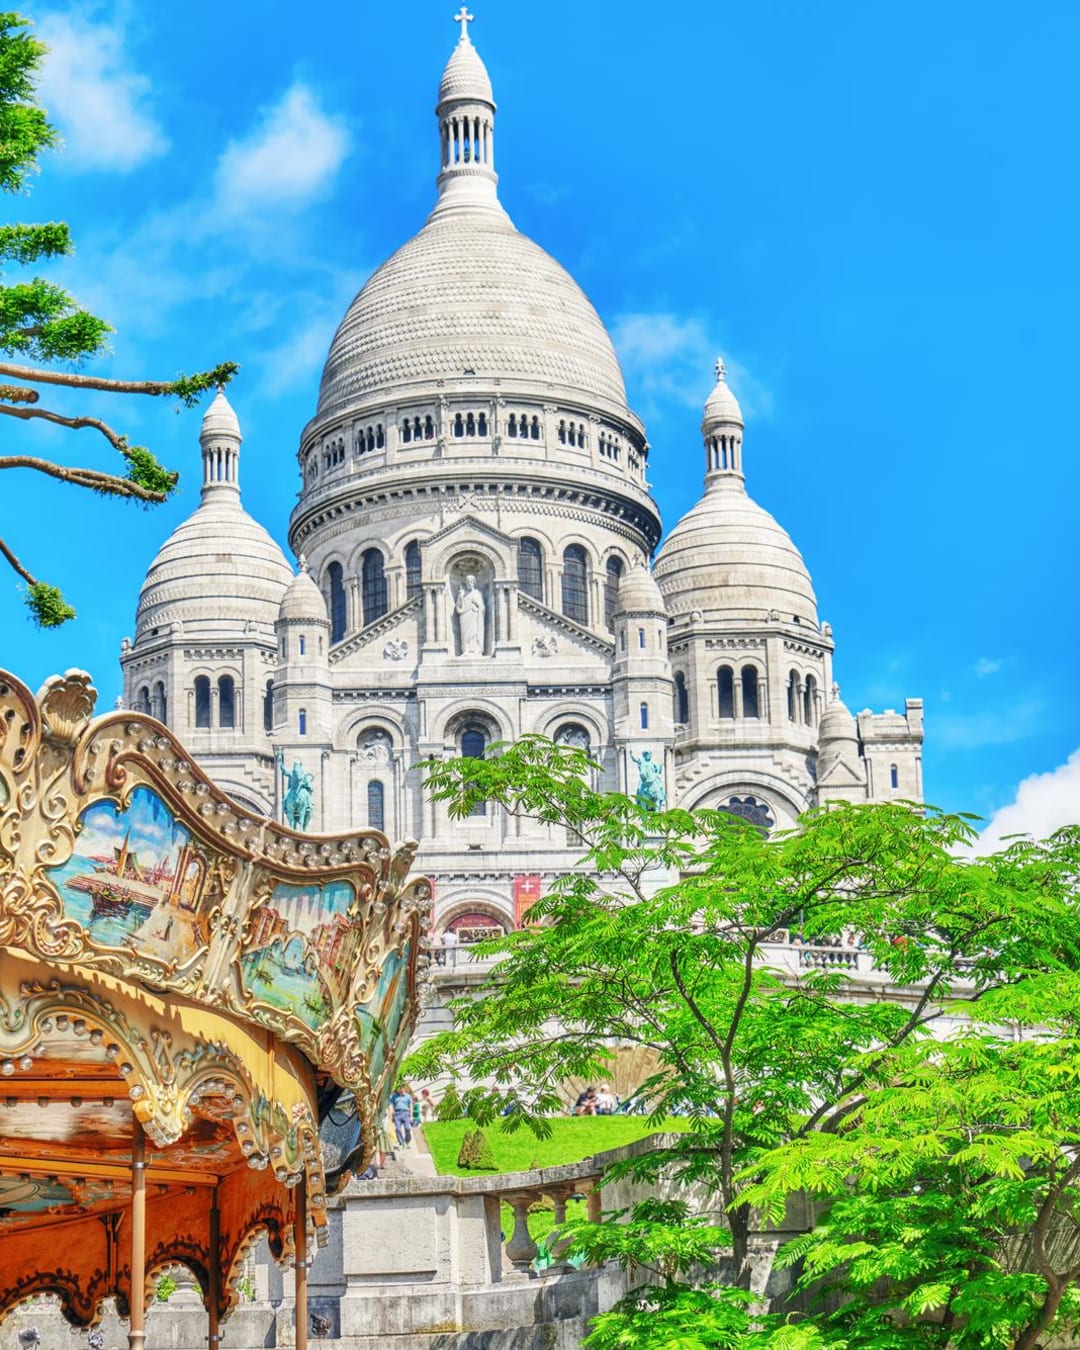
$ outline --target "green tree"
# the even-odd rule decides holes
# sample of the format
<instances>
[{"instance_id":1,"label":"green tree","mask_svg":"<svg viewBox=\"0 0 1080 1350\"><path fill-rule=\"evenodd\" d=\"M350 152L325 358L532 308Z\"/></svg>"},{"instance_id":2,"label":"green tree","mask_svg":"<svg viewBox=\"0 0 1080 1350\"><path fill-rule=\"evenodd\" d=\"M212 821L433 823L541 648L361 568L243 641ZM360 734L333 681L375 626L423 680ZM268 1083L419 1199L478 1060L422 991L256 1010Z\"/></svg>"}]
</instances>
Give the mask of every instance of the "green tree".
<instances>
[{"instance_id":1,"label":"green tree","mask_svg":"<svg viewBox=\"0 0 1080 1350\"><path fill-rule=\"evenodd\" d=\"M842 1345L841 1326L806 1319L799 1326L755 1317L748 1305L755 1206L773 1213L813 1170L811 1152L845 1139L861 1103L890 1100L901 1055L932 1066L943 1014L963 1020L1006 994L1017 998L1080 969L1080 924L1075 893L1076 837L1066 834L1047 846L1017 844L995 856L967 861L957 851L973 834L969 820L903 804L839 805L806 814L797 831L768 836L723 810L651 812L629 798L592 789L594 767L582 752L529 736L482 761L455 758L430 766L428 791L462 817L480 800L580 837L587 849L580 867L560 879L529 914L538 923L486 947L504 956L479 998L457 1004L454 1030L428 1043L410 1067L413 1073L457 1073L463 1107L482 1124L513 1103L503 1127L545 1130L544 1115L558 1109L563 1079L601 1077L617 1043L649 1046L659 1067L639 1091L658 1126L671 1111L690 1114L690 1129L661 1148L619 1165L610 1176L698 1188L725 1217L724 1232L636 1208L618 1215L622 1223L572 1226L579 1251L632 1263L652 1276L594 1328L591 1347L651 1346L660 1312L668 1329L685 1313L686 1345L728 1345L740 1318L762 1346ZM885 998L865 997L839 965L781 970L777 945L796 933L811 947L854 939ZM714 1304L726 1328L701 1341L700 1308ZM716 1264L720 1244L722 1285L702 1285L691 1273ZM828 1173L837 1204L845 1182L842 1160ZM785 1159L784 1147L802 1148L803 1171ZM820 1275L842 1237L832 1249L815 1248Z\"/></svg>"},{"instance_id":2,"label":"green tree","mask_svg":"<svg viewBox=\"0 0 1080 1350\"><path fill-rule=\"evenodd\" d=\"M177 475L163 466L146 447L135 445L98 416L64 414L41 405L42 386L66 386L89 391L176 397L185 406L192 406L205 390L228 383L238 367L228 362L208 371L163 381L105 379L76 369L82 362L106 349L111 329L105 321L84 310L64 288L38 276L11 282L6 277L13 270L72 253L73 243L66 223L0 225L0 354L17 360L0 360L0 416L98 432L126 463L122 473L59 464L46 457L27 454L0 455L0 469L28 469L95 492L151 504L162 503L176 487ZM29 33L29 20L14 12L0 12L0 189L11 194L25 193L41 152L57 144L57 134L36 98L36 78L47 48ZM37 624L56 627L76 615L57 587L37 578L1 537L0 553L27 585L27 604Z\"/></svg>"}]
</instances>

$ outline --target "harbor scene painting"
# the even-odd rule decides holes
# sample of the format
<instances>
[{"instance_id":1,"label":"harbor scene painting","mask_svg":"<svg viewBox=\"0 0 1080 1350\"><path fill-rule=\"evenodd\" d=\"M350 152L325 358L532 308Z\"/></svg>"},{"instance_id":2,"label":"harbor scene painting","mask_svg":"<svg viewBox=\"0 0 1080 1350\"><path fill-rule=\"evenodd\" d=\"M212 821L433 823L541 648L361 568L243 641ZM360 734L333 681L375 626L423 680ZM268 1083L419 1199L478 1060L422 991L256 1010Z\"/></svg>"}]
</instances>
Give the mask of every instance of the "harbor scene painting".
<instances>
[{"instance_id":1,"label":"harbor scene painting","mask_svg":"<svg viewBox=\"0 0 1080 1350\"><path fill-rule=\"evenodd\" d=\"M391 952L386 957L375 993L367 1005L357 1008L356 1014L361 1033L361 1046L367 1058L371 1083L375 1088L386 1064L388 1052L394 1045L405 1014L409 988L406 976L409 966L410 953L407 945L403 952Z\"/></svg>"},{"instance_id":2,"label":"harbor scene painting","mask_svg":"<svg viewBox=\"0 0 1080 1350\"><path fill-rule=\"evenodd\" d=\"M339 971L351 970L356 943L363 929L350 915L355 895L351 883L339 880L320 886L279 883L254 917L241 966L244 988L255 1000L292 1014L314 1031L329 1016L346 992L337 988Z\"/></svg>"},{"instance_id":3,"label":"harbor scene painting","mask_svg":"<svg viewBox=\"0 0 1080 1350\"><path fill-rule=\"evenodd\" d=\"M137 787L126 810L107 800L94 803L80 813L73 855L66 863L46 870L61 898L66 918L77 921L94 945L123 949L134 946L178 964L207 945L208 934L199 911L208 873L207 860L186 829L151 788Z\"/></svg>"}]
</instances>

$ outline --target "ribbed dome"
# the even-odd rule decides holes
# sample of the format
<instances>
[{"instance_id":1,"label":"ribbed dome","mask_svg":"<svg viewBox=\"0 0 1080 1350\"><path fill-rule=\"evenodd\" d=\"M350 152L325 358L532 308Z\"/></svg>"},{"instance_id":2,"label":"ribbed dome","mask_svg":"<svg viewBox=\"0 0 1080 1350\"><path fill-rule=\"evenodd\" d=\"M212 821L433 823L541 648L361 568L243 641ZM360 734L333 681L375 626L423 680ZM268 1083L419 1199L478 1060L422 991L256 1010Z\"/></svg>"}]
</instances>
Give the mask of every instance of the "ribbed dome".
<instances>
[{"instance_id":1,"label":"ribbed dome","mask_svg":"<svg viewBox=\"0 0 1080 1350\"><path fill-rule=\"evenodd\" d=\"M278 618L283 621L295 621L316 622L329 626L329 622L325 601L318 587L301 559L301 569L292 580L282 600Z\"/></svg>"},{"instance_id":2,"label":"ribbed dome","mask_svg":"<svg viewBox=\"0 0 1080 1350\"><path fill-rule=\"evenodd\" d=\"M616 613L640 613L665 614L665 605L662 595L652 574L644 562L640 561L624 574L620 582L617 595Z\"/></svg>"},{"instance_id":3,"label":"ribbed dome","mask_svg":"<svg viewBox=\"0 0 1080 1350\"><path fill-rule=\"evenodd\" d=\"M734 394L726 381L726 371L722 359L717 362L717 382L704 407L703 423L706 427L715 422L744 424L741 408Z\"/></svg>"},{"instance_id":4,"label":"ribbed dome","mask_svg":"<svg viewBox=\"0 0 1080 1350\"><path fill-rule=\"evenodd\" d=\"M400 385L434 382L472 372L480 380L526 380L539 391L557 390L625 408L626 396L621 369L609 337L594 308L564 268L518 230L498 207L437 214L373 274L350 306L332 342L322 377L317 417L338 413L363 399Z\"/></svg>"},{"instance_id":5,"label":"ribbed dome","mask_svg":"<svg viewBox=\"0 0 1080 1350\"><path fill-rule=\"evenodd\" d=\"M790 538L774 518L746 495L740 479L729 475L712 484L702 499L678 522L659 552L654 571L669 612L674 615L700 610L709 618L739 620L760 624L774 610L781 621L797 620L817 627L816 601L807 568Z\"/></svg>"},{"instance_id":6,"label":"ribbed dome","mask_svg":"<svg viewBox=\"0 0 1080 1350\"><path fill-rule=\"evenodd\" d=\"M442 75L439 92L439 104L451 100L483 101L494 105L492 85L487 70L476 49L464 33L452 54Z\"/></svg>"},{"instance_id":7,"label":"ribbed dome","mask_svg":"<svg viewBox=\"0 0 1080 1350\"><path fill-rule=\"evenodd\" d=\"M250 621L271 638L281 600L293 577L282 551L266 531L242 507L236 492L219 492L208 495L198 509L180 525L165 542L148 570L136 610L136 642L154 628L181 621L185 636L215 638L244 632Z\"/></svg>"}]
</instances>

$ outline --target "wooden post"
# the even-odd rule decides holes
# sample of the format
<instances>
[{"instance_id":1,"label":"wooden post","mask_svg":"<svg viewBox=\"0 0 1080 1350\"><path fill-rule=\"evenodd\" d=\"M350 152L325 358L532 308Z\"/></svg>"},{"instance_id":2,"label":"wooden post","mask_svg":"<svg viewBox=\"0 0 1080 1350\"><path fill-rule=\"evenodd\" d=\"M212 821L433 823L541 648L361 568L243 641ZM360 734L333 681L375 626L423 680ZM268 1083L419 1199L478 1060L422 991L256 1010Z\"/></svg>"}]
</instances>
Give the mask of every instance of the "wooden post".
<instances>
[{"instance_id":1,"label":"wooden post","mask_svg":"<svg viewBox=\"0 0 1080 1350\"><path fill-rule=\"evenodd\" d=\"M295 1272L295 1350L308 1350L308 1337L309 1323L307 1278L308 1266L306 1215L306 1175L302 1173L296 1189L296 1206L294 1226Z\"/></svg>"},{"instance_id":2,"label":"wooden post","mask_svg":"<svg viewBox=\"0 0 1080 1350\"><path fill-rule=\"evenodd\" d=\"M221 1298L220 1236L220 1212L218 1204L218 1189L215 1185L211 1193L211 1205L209 1217L208 1284L207 1298L208 1316L208 1342L209 1350L216 1350L220 1339L219 1313Z\"/></svg>"},{"instance_id":3,"label":"wooden post","mask_svg":"<svg viewBox=\"0 0 1080 1350\"><path fill-rule=\"evenodd\" d=\"M145 1350L145 1276L146 1254L146 1212L145 1135L140 1121L133 1114L132 1139L131 1263L129 1350Z\"/></svg>"}]
</instances>

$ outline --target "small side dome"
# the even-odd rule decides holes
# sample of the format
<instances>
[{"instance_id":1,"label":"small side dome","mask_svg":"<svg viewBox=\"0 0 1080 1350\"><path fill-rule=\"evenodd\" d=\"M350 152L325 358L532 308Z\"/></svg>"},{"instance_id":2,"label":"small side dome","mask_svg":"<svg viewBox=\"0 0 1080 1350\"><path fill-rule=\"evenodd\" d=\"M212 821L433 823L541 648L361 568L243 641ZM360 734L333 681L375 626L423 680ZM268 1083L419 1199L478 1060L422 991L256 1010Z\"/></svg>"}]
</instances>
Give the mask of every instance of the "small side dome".
<instances>
[{"instance_id":1,"label":"small side dome","mask_svg":"<svg viewBox=\"0 0 1080 1350\"><path fill-rule=\"evenodd\" d=\"M306 561L301 554L299 571L291 582L282 599L278 619L282 623L297 622L317 623L329 627L329 621L324 597L308 571Z\"/></svg>"},{"instance_id":2,"label":"small side dome","mask_svg":"<svg viewBox=\"0 0 1080 1350\"><path fill-rule=\"evenodd\" d=\"M493 89L486 67L465 31L464 24L462 34L443 72L439 90L439 105L449 101L481 101L494 107Z\"/></svg>"},{"instance_id":3,"label":"small side dome","mask_svg":"<svg viewBox=\"0 0 1080 1350\"><path fill-rule=\"evenodd\" d=\"M206 411L202 420L199 440L204 443L209 440L226 438L241 442L242 436L238 417L225 395L223 390L219 388L218 392Z\"/></svg>"},{"instance_id":4,"label":"small side dome","mask_svg":"<svg viewBox=\"0 0 1080 1350\"><path fill-rule=\"evenodd\" d=\"M642 613L666 615L666 609L662 594L650 570L643 559L639 557L634 565L622 577L619 584L615 613L620 614Z\"/></svg>"},{"instance_id":5,"label":"small side dome","mask_svg":"<svg viewBox=\"0 0 1080 1350\"><path fill-rule=\"evenodd\" d=\"M656 578L671 615L701 611L709 620L725 620L759 626L774 614L780 622L806 624L816 631L818 623L814 591L804 560L784 529L742 490L741 480L729 475L727 482L708 492L676 525L657 555Z\"/></svg>"},{"instance_id":6,"label":"small side dome","mask_svg":"<svg viewBox=\"0 0 1080 1350\"><path fill-rule=\"evenodd\" d=\"M826 750L849 744L858 745L858 732L855 718L840 698L839 687L834 683L830 700L820 720L818 729L820 753L824 754Z\"/></svg>"}]
</instances>

